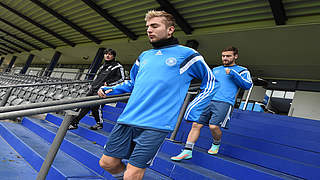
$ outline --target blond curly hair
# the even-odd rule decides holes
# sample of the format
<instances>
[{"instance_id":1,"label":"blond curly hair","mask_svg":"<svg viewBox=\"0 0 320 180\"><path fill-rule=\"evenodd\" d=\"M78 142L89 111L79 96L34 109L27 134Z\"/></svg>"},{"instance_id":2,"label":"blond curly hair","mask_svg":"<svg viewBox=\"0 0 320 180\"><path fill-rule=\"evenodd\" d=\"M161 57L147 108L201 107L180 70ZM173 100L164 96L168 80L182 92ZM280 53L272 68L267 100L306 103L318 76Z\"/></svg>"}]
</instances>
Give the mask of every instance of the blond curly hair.
<instances>
[{"instance_id":1,"label":"blond curly hair","mask_svg":"<svg viewBox=\"0 0 320 180\"><path fill-rule=\"evenodd\" d=\"M164 11L151 10L147 12L145 16L145 21L147 21L151 19L151 18L158 17L164 17L166 20L164 22L168 28L170 26L175 26L175 21L174 17L170 14Z\"/></svg>"}]
</instances>

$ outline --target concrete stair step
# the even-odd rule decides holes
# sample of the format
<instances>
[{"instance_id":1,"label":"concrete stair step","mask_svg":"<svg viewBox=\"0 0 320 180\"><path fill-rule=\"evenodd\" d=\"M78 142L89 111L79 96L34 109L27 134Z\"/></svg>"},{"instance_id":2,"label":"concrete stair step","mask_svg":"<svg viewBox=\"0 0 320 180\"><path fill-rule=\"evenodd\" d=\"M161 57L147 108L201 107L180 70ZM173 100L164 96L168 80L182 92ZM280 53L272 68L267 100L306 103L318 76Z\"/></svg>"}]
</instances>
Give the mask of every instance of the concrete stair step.
<instances>
[{"instance_id":1,"label":"concrete stair step","mask_svg":"<svg viewBox=\"0 0 320 180\"><path fill-rule=\"evenodd\" d=\"M3 122L0 127L1 136L20 154L31 164L33 168L39 171L46 155L50 148L50 144L30 130L20 124L11 123L7 123ZM80 163L62 151L58 151L57 155L48 174L47 179L64 179L76 177L80 179L87 179L92 178L99 179L103 179L103 178Z\"/></svg>"},{"instance_id":2,"label":"concrete stair step","mask_svg":"<svg viewBox=\"0 0 320 180\"><path fill-rule=\"evenodd\" d=\"M0 154L0 175L1 179L11 180L24 179L27 177L31 179L36 179L37 174L37 170L33 169L31 165L19 154L0 136L0 145L1 149Z\"/></svg>"},{"instance_id":3,"label":"concrete stair step","mask_svg":"<svg viewBox=\"0 0 320 180\"><path fill-rule=\"evenodd\" d=\"M97 173L103 176L108 179L114 179L109 173L105 171L100 167L98 162L101 157L103 153L103 146L107 140L106 133L99 135L99 132L94 131L90 130L86 127L79 126L79 130L78 133L82 133L86 135L90 135L87 131L91 131L91 134L97 134L92 138L97 138L96 141L91 141L79 136L72 131L68 131L62 144L60 149L79 161L83 164ZM23 124L27 127L35 131L43 137L50 143L52 141L58 129L56 125L43 120L28 118L23 119ZM150 169L147 169L144 179L161 179L166 180L170 178L164 176ZM105 140L103 145L99 145L95 142L101 142L100 138Z\"/></svg>"}]
</instances>

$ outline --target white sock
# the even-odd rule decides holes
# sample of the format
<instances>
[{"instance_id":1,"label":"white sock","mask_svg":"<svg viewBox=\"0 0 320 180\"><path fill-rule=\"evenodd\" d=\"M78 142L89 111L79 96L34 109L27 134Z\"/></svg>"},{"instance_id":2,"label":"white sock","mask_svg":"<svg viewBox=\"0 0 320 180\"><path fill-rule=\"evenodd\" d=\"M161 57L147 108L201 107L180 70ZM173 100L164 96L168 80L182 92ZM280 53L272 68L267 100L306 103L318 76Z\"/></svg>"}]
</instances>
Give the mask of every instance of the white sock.
<instances>
[{"instance_id":1,"label":"white sock","mask_svg":"<svg viewBox=\"0 0 320 180\"><path fill-rule=\"evenodd\" d=\"M118 180L123 180L124 176L124 173L126 169L125 169L121 172L116 174L112 174L113 177Z\"/></svg>"},{"instance_id":2,"label":"white sock","mask_svg":"<svg viewBox=\"0 0 320 180\"><path fill-rule=\"evenodd\" d=\"M194 147L194 143L190 142L187 141L185 145L185 149L187 150L191 150L192 151Z\"/></svg>"}]
</instances>

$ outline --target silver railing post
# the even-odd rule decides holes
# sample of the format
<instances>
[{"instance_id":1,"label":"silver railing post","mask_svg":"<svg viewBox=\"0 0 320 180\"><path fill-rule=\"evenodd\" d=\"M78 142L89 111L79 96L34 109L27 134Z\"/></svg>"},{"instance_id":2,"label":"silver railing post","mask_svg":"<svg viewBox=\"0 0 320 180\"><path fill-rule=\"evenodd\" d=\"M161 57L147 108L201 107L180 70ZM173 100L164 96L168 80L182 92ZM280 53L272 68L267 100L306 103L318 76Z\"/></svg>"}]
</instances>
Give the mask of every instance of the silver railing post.
<instances>
[{"instance_id":1,"label":"silver railing post","mask_svg":"<svg viewBox=\"0 0 320 180\"><path fill-rule=\"evenodd\" d=\"M58 151L63 140L67 132L67 130L70 124L72 119L72 115L68 114L67 114L64 119L60 126L56 135L50 148L49 152L48 152L44 162L42 165L40 170L37 176L36 180L45 180L45 179L52 164Z\"/></svg>"},{"instance_id":2,"label":"silver railing post","mask_svg":"<svg viewBox=\"0 0 320 180\"><path fill-rule=\"evenodd\" d=\"M197 94L197 92L188 92L186 96L183 104L180 110L180 111L177 121L175 128L171 135L169 140L174 141L178 131L183 118L187 107L190 100L191 95L193 94Z\"/></svg>"},{"instance_id":3,"label":"silver railing post","mask_svg":"<svg viewBox=\"0 0 320 180\"><path fill-rule=\"evenodd\" d=\"M248 104L249 98L251 94L253 88L253 84L251 88L250 88L246 98L246 100L242 110L246 110Z\"/></svg>"}]
</instances>

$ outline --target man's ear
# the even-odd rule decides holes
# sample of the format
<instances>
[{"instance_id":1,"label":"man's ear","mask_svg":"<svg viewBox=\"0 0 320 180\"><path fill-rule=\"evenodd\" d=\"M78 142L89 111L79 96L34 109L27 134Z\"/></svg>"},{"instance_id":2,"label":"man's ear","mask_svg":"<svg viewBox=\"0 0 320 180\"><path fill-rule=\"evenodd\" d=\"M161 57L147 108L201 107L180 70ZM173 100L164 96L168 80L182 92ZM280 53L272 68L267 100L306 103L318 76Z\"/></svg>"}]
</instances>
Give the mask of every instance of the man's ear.
<instances>
[{"instance_id":1,"label":"man's ear","mask_svg":"<svg viewBox=\"0 0 320 180\"><path fill-rule=\"evenodd\" d=\"M238 59L239 55L238 57L238 54L235 55L235 60Z\"/></svg>"},{"instance_id":2,"label":"man's ear","mask_svg":"<svg viewBox=\"0 0 320 180\"><path fill-rule=\"evenodd\" d=\"M168 29L168 34L170 38L173 34L175 30L175 27L174 26L170 26Z\"/></svg>"}]
</instances>

